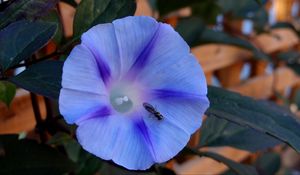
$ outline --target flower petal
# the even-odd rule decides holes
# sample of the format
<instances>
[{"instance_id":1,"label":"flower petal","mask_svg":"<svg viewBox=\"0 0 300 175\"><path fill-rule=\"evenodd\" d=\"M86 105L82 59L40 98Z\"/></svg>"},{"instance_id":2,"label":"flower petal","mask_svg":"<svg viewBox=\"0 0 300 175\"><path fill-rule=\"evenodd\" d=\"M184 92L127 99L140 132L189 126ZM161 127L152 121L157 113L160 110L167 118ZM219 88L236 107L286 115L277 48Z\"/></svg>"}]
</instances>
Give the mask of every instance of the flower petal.
<instances>
[{"instance_id":1,"label":"flower petal","mask_svg":"<svg viewBox=\"0 0 300 175\"><path fill-rule=\"evenodd\" d=\"M148 148L154 151L154 156L155 162L162 162L166 161L170 159L178 153L187 143L189 139L191 134L195 132L201 125L202 121L202 116L207 108L209 104L209 102L206 96L199 98L186 98L186 96L182 96L173 98L173 96L168 96L168 98L160 99L153 100L149 103L155 107L155 110L162 114L163 118L162 120L158 120L154 115L148 112L144 111L144 117L145 124L144 129L144 137L146 137L148 141Z\"/></svg>"},{"instance_id":2,"label":"flower petal","mask_svg":"<svg viewBox=\"0 0 300 175\"><path fill-rule=\"evenodd\" d=\"M173 97L161 99L154 100L150 102L149 103L155 107L157 111L161 113L164 117L164 119L177 126L183 130L190 134L194 133L201 125L202 121L202 117L209 105L209 101L207 97L205 96L200 97L200 96L196 98L192 98L178 97L180 98Z\"/></svg>"},{"instance_id":3,"label":"flower petal","mask_svg":"<svg viewBox=\"0 0 300 175\"><path fill-rule=\"evenodd\" d=\"M142 70L138 74L137 80L142 82L148 87L154 89L168 89L185 92L191 92L198 95L204 95L207 93L206 80L203 72L199 64L195 58L190 52L189 46L186 43L172 27L166 24L162 24L155 45L151 49L151 54L149 54L149 60L147 66Z\"/></svg>"},{"instance_id":4,"label":"flower petal","mask_svg":"<svg viewBox=\"0 0 300 175\"><path fill-rule=\"evenodd\" d=\"M108 105L105 104L108 104L106 96L97 94L95 93L86 92L75 90L64 88L62 88L60 92L59 103L59 108L60 112L64 117L64 118L69 124L73 124L74 122L88 113L92 110L99 108L102 108Z\"/></svg>"},{"instance_id":5,"label":"flower petal","mask_svg":"<svg viewBox=\"0 0 300 175\"><path fill-rule=\"evenodd\" d=\"M154 162L150 153L146 148L147 148L146 144L143 138L139 132L134 122L129 119L122 116L114 115L106 117L96 117L80 122L77 131L77 137L80 143L84 149L93 154L103 159L108 160L112 160L116 163L129 169L140 170L144 170L150 167Z\"/></svg>"},{"instance_id":6,"label":"flower petal","mask_svg":"<svg viewBox=\"0 0 300 175\"><path fill-rule=\"evenodd\" d=\"M121 63L121 73L125 75L136 61L136 65L140 65L144 64L142 60L137 61L139 57L142 58L146 58L148 54L148 50L152 48L154 43L153 38L154 38L160 24L154 19L149 17L144 16L142 17L128 17L118 20L112 21L115 29L116 39L117 39L120 53Z\"/></svg>"},{"instance_id":7,"label":"flower petal","mask_svg":"<svg viewBox=\"0 0 300 175\"><path fill-rule=\"evenodd\" d=\"M120 61L119 50L114 30L114 28L113 24L109 23L107 24L100 24L93 27L81 36L82 44L86 46L91 52L94 56L96 60L98 66L101 72L102 79L103 79L106 84L111 78L115 78L119 76L120 70Z\"/></svg>"},{"instance_id":8,"label":"flower petal","mask_svg":"<svg viewBox=\"0 0 300 175\"><path fill-rule=\"evenodd\" d=\"M74 48L69 56L65 62L63 67L62 84L62 88L65 88L84 92L88 92L97 94L101 95L106 94L106 89L101 78L96 62L94 57L88 49L88 48L82 45L79 45Z\"/></svg>"},{"instance_id":9,"label":"flower petal","mask_svg":"<svg viewBox=\"0 0 300 175\"><path fill-rule=\"evenodd\" d=\"M144 124L142 123L139 124L143 131L147 133L143 134L145 138L148 142L148 148L149 150L154 152L153 154L153 158L155 162L161 163L166 161L178 154L178 152L182 150L187 143L191 135L180 128L166 120L158 120L154 117L150 115L146 115L146 117L144 117Z\"/></svg>"}]
</instances>

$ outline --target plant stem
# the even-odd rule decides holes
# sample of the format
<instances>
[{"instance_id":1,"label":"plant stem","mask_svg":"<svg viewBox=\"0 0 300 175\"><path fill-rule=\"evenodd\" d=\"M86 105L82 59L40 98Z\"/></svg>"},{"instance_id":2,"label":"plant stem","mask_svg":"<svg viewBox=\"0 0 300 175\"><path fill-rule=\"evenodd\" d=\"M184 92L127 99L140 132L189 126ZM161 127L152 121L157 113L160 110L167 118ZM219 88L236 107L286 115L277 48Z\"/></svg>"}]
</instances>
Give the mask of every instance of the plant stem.
<instances>
[{"instance_id":1,"label":"plant stem","mask_svg":"<svg viewBox=\"0 0 300 175\"><path fill-rule=\"evenodd\" d=\"M26 66L29 66L36 63L52 58L56 56L62 55L63 54L67 51L69 47L79 40L80 36L76 37L75 37L64 45L62 48L55 51L50 54L45 56L38 59L35 59L31 61L27 61L24 63L18 64L14 66L10 67L10 69L13 69Z\"/></svg>"},{"instance_id":2,"label":"plant stem","mask_svg":"<svg viewBox=\"0 0 300 175\"><path fill-rule=\"evenodd\" d=\"M36 63L46 60L51 58L62 54L63 53L60 53L56 51L52 53L41 58L32 60L33 61L27 61L24 63L23 63L10 67L10 69L13 69L25 66L29 66Z\"/></svg>"},{"instance_id":3,"label":"plant stem","mask_svg":"<svg viewBox=\"0 0 300 175\"><path fill-rule=\"evenodd\" d=\"M36 128L40 136L41 142L44 143L47 141L47 136L45 132L44 123L43 119L42 119L40 110L38 102L37 95L31 92L30 93L31 100L32 102L32 106L34 114L34 115L36 122Z\"/></svg>"}]
</instances>

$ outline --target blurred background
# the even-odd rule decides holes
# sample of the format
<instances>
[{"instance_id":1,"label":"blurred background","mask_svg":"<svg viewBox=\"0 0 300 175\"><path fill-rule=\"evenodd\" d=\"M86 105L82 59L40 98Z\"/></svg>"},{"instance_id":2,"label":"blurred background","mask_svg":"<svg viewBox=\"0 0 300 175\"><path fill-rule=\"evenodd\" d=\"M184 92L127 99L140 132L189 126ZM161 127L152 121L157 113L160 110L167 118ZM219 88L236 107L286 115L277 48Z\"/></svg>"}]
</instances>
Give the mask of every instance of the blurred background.
<instances>
[{"instance_id":1,"label":"blurred background","mask_svg":"<svg viewBox=\"0 0 300 175\"><path fill-rule=\"evenodd\" d=\"M300 0L294 0L177 0L136 0L137 8L135 15L151 16L162 22L169 23L187 42L191 47L191 52L195 55L202 66L206 76L208 84L225 88L258 99L269 99L286 107L299 116L300 98L300 54L299 36L300 28ZM300 156L291 148L281 145L261 151L250 151L241 147L239 149L231 147L225 144L207 143L203 149L216 152L226 157L238 162L255 165L261 174L300 174ZM16 96L9 108L4 104L0 103L0 134L15 133L24 133L35 138L34 130L36 125L29 92L18 88ZM178 174L186 175L215 174L231 174L227 167L222 164L208 158L190 157L180 157L167 163L167 167L174 170ZM75 13L75 8L80 1L64 0L59 2L56 10L61 16L61 33L66 39L73 36L73 20ZM207 133L205 137L217 137L222 139L231 133L226 129L227 125L212 125L214 133ZM36 100L39 107L42 118L46 117L45 102L39 95ZM195 133L189 144L193 145L198 144L202 137L201 130ZM57 46L56 41L52 41L43 49L46 54L54 51ZM1 0L0 9L2 10L13 1L7 0ZM23 69L17 69L17 73ZM246 135L241 135L247 139Z\"/></svg>"}]
</instances>

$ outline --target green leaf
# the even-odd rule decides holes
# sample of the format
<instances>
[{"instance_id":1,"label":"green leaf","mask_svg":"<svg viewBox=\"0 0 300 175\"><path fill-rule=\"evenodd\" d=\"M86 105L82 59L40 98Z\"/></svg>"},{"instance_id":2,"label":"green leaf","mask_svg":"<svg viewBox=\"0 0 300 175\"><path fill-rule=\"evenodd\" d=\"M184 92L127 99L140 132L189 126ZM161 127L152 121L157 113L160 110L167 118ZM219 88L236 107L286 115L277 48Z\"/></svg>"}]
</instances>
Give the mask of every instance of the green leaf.
<instances>
[{"instance_id":1,"label":"green leaf","mask_svg":"<svg viewBox=\"0 0 300 175\"><path fill-rule=\"evenodd\" d=\"M5 81L0 81L0 101L4 102L7 106L9 106L14 97L16 93L16 86L13 84L9 82Z\"/></svg>"},{"instance_id":2,"label":"green leaf","mask_svg":"<svg viewBox=\"0 0 300 175\"><path fill-rule=\"evenodd\" d=\"M232 0L217 0L217 3L224 13L229 14L234 17L243 18L247 18L252 16L248 14L252 14L256 12L261 9L261 4L259 4L255 1L257 0L244 0L240 1Z\"/></svg>"},{"instance_id":3,"label":"green leaf","mask_svg":"<svg viewBox=\"0 0 300 175\"><path fill-rule=\"evenodd\" d=\"M256 49L251 43L246 40L241 39L237 37L232 36L226 33L218 31L215 31L211 29L205 29L201 36L201 40L199 40L199 44L215 43L219 43L233 45L244 48L250 50L256 50Z\"/></svg>"},{"instance_id":4,"label":"green leaf","mask_svg":"<svg viewBox=\"0 0 300 175\"><path fill-rule=\"evenodd\" d=\"M77 167L76 174L79 175L88 175L95 174L100 171L100 170L104 163L101 159L89 153L82 149L81 149L79 158L78 162L79 166Z\"/></svg>"},{"instance_id":5,"label":"green leaf","mask_svg":"<svg viewBox=\"0 0 300 175\"><path fill-rule=\"evenodd\" d=\"M280 155L276 153L273 153L269 152L271 153L266 153L260 156L255 163L255 165L259 173L265 175L272 175L276 174L279 170L281 166L281 160Z\"/></svg>"},{"instance_id":6,"label":"green leaf","mask_svg":"<svg viewBox=\"0 0 300 175\"><path fill-rule=\"evenodd\" d=\"M38 17L43 16L49 9L53 8L58 1L59 0L14 0L14 2L7 7L4 11L0 13L0 29L6 26L11 23L21 19L34 19Z\"/></svg>"},{"instance_id":7,"label":"green leaf","mask_svg":"<svg viewBox=\"0 0 300 175\"><path fill-rule=\"evenodd\" d=\"M63 62L59 61L55 61L47 60L49 61L44 61L33 65L14 77L10 78L9 80L18 86L23 88L27 90L53 99L58 99L59 93L61 88L61 84L62 70Z\"/></svg>"},{"instance_id":8,"label":"green leaf","mask_svg":"<svg viewBox=\"0 0 300 175\"><path fill-rule=\"evenodd\" d=\"M208 44L213 43L226 44L235 46L239 47L252 51L254 55L254 58L266 60L271 60L271 58L267 55L258 49L248 41L237 37L232 36L226 33L218 31L215 31L211 29L207 29L203 31L200 37L196 43L195 41L195 45Z\"/></svg>"},{"instance_id":9,"label":"green leaf","mask_svg":"<svg viewBox=\"0 0 300 175\"><path fill-rule=\"evenodd\" d=\"M78 6L76 12L74 20L74 36L76 36L80 35L87 30L93 26L98 24L112 22L113 20L127 16L134 15L134 13L136 9L136 4L134 0L82 0Z\"/></svg>"},{"instance_id":10,"label":"green leaf","mask_svg":"<svg viewBox=\"0 0 300 175\"><path fill-rule=\"evenodd\" d=\"M262 4L262 0L255 0L260 6Z\"/></svg>"},{"instance_id":11,"label":"green leaf","mask_svg":"<svg viewBox=\"0 0 300 175\"><path fill-rule=\"evenodd\" d=\"M159 11L160 16L164 16L164 15L168 14L168 13L181 8L193 5L195 3L199 3L199 0L157 0L157 7ZM208 1L206 0L200 0L206 2Z\"/></svg>"},{"instance_id":12,"label":"green leaf","mask_svg":"<svg viewBox=\"0 0 300 175\"><path fill-rule=\"evenodd\" d=\"M140 171L130 171L122 167L108 163L105 162L103 165L103 166L100 171L100 174L103 175L158 175L154 172Z\"/></svg>"},{"instance_id":13,"label":"green leaf","mask_svg":"<svg viewBox=\"0 0 300 175\"><path fill-rule=\"evenodd\" d=\"M300 129L300 123L296 120L294 115L286 109L275 104L270 102L257 100L220 88L209 86L208 93L208 97L210 101L210 106L206 113L209 116L214 116L220 118L222 118L240 125L249 127L258 131L269 135L288 144L298 152L300 152L300 133L298 132Z\"/></svg>"},{"instance_id":14,"label":"green leaf","mask_svg":"<svg viewBox=\"0 0 300 175\"><path fill-rule=\"evenodd\" d=\"M248 127L244 127L221 118L218 118L213 116L209 116L202 125L201 130L200 147L207 146L231 146L237 148L254 152L267 149L281 143L281 142L272 137Z\"/></svg>"},{"instance_id":15,"label":"green leaf","mask_svg":"<svg viewBox=\"0 0 300 175\"><path fill-rule=\"evenodd\" d=\"M191 47L196 46L198 43L199 45L199 36L200 38L202 33L205 29L205 26L201 19L196 17L190 17L186 18L182 18L179 20L177 25L175 29L183 38L189 45Z\"/></svg>"},{"instance_id":16,"label":"green leaf","mask_svg":"<svg viewBox=\"0 0 300 175\"><path fill-rule=\"evenodd\" d=\"M49 12L48 15L44 16L41 20L47 22L55 23L57 26L57 30L53 38L53 40L57 45L61 45L60 44L64 36L63 35L63 27L60 21L60 18L58 12L55 10L53 10Z\"/></svg>"},{"instance_id":17,"label":"green leaf","mask_svg":"<svg viewBox=\"0 0 300 175\"><path fill-rule=\"evenodd\" d=\"M241 164L222 156L222 155L217 154L212 152L201 152L194 149L186 148L185 147L184 151L191 154L197 155L202 157L203 156L211 158L219 162L223 163L231 169L236 173L240 175L258 175L257 171L256 170L253 166Z\"/></svg>"},{"instance_id":18,"label":"green leaf","mask_svg":"<svg viewBox=\"0 0 300 175\"><path fill-rule=\"evenodd\" d=\"M81 147L75 139L74 139L69 135L65 133L59 132L60 133L56 133L48 142L48 144L55 145L55 146L59 146L59 145L64 147L66 152L68 156L72 161L77 162L79 157L79 152L80 154Z\"/></svg>"},{"instance_id":19,"label":"green leaf","mask_svg":"<svg viewBox=\"0 0 300 175\"><path fill-rule=\"evenodd\" d=\"M277 57L279 59L285 62L287 66L291 68L293 71L299 75L300 75L300 54L299 52L295 50L290 50L292 51L283 52L278 54Z\"/></svg>"},{"instance_id":20,"label":"green leaf","mask_svg":"<svg viewBox=\"0 0 300 175\"><path fill-rule=\"evenodd\" d=\"M0 66L2 66L2 69L5 70L12 66L17 64L21 61L26 59L32 55L36 51L42 47L52 38L56 31L57 25L53 23L43 22L39 21L35 22L23 21L19 21L10 25L4 29L0 31L0 43L1 47L0 54Z\"/></svg>"},{"instance_id":21,"label":"green leaf","mask_svg":"<svg viewBox=\"0 0 300 175\"><path fill-rule=\"evenodd\" d=\"M24 175L28 174L33 175L60 175L67 172L72 171L75 167L74 163L63 155L53 148L47 145L39 144L35 141L26 139L18 140L18 135L0 135L0 143L2 144L4 152L3 156L0 157L0 175Z\"/></svg>"},{"instance_id":22,"label":"green leaf","mask_svg":"<svg viewBox=\"0 0 300 175\"><path fill-rule=\"evenodd\" d=\"M78 5L76 1L74 0L62 0L60 1L70 5L71 6L75 8L77 8Z\"/></svg>"},{"instance_id":23,"label":"green leaf","mask_svg":"<svg viewBox=\"0 0 300 175\"><path fill-rule=\"evenodd\" d=\"M198 3L194 4L191 6L192 10L192 16L196 16L201 18L206 24L210 24L215 25L217 22L217 16L221 14L221 9L216 3L216 1L207 1L204 3Z\"/></svg>"},{"instance_id":24,"label":"green leaf","mask_svg":"<svg viewBox=\"0 0 300 175\"><path fill-rule=\"evenodd\" d=\"M275 24L271 26L271 29L288 28L296 32L297 32L297 30L293 24L288 22L277 22L279 23L275 23Z\"/></svg>"},{"instance_id":25,"label":"green leaf","mask_svg":"<svg viewBox=\"0 0 300 175\"><path fill-rule=\"evenodd\" d=\"M176 173L172 170L168 168L160 166L156 166L158 167L156 168L158 172L157 174L160 175L176 175Z\"/></svg>"},{"instance_id":26,"label":"green leaf","mask_svg":"<svg viewBox=\"0 0 300 175\"><path fill-rule=\"evenodd\" d=\"M213 43L226 44L235 46L243 48L249 50L253 52L255 58L260 59L267 60L271 60L271 58L267 55L254 46L253 44L248 41L228 34L220 31L217 31L207 28L204 24L201 18L195 17L190 17L186 18L181 18L178 23L175 29L184 39L189 45L191 47L207 44Z\"/></svg>"}]
</instances>

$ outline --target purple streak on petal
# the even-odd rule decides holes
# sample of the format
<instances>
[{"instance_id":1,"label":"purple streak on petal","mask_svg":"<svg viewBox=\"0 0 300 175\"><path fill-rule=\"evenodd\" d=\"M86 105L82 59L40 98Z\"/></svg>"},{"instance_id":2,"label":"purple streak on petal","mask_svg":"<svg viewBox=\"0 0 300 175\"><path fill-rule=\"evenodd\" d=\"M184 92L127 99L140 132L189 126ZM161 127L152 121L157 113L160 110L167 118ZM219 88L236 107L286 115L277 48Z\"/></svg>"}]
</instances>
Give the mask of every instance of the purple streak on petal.
<instances>
[{"instance_id":1,"label":"purple streak on petal","mask_svg":"<svg viewBox=\"0 0 300 175\"><path fill-rule=\"evenodd\" d=\"M111 76L111 71L109 67L105 61L104 63L104 59L102 59L100 55L98 55L87 45L85 45L90 51L93 55L96 61L100 74L101 78L106 86L109 81Z\"/></svg>"},{"instance_id":2,"label":"purple streak on petal","mask_svg":"<svg viewBox=\"0 0 300 175\"><path fill-rule=\"evenodd\" d=\"M156 157L153 145L151 140L150 139L149 132L147 127L144 121L142 120L144 119L139 119L141 120L136 121L136 125L139 130L144 138L146 143L147 143L149 150L150 151L152 156L153 156L154 160L157 159L154 157Z\"/></svg>"},{"instance_id":3,"label":"purple streak on petal","mask_svg":"<svg viewBox=\"0 0 300 175\"><path fill-rule=\"evenodd\" d=\"M109 107L105 106L104 107L96 109L93 111L85 115L78 119L75 123L78 124L82 122L83 121L99 117L106 117L110 115L111 113L111 111Z\"/></svg>"},{"instance_id":4,"label":"purple streak on petal","mask_svg":"<svg viewBox=\"0 0 300 175\"><path fill-rule=\"evenodd\" d=\"M137 57L135 61L128 72L128 74L132 77L136 75L137 70L140 70L144 68L144 67L147 63L149 59L149 56L151 52L153 47L154 47L155 43L156 42L159 35L160 27L161 24L159 24L154 34L149 42L141 52L138 57Z\"/></svg>"},{"instance_id":5,"label":"purple streak on petal","mask_svg":"<svg viewBox=\"0 0 300 175\"><path fill-rule=\"evenodd\" d=\"M176 91L177 90L161 89L155 89L151 91L152 96L155 98L177 98L192 99L190 100L197 99L202 99L206 96L203 96L191 93Z\"/></svg>"}]
</instances>

